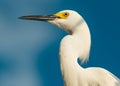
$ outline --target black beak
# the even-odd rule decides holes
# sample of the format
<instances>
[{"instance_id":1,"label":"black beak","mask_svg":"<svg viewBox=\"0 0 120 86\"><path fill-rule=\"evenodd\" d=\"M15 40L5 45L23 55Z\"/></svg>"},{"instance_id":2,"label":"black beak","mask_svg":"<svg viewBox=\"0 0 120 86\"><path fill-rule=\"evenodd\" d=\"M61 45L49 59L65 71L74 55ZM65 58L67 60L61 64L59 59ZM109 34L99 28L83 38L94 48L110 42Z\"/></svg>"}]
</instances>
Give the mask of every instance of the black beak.
<instances>
[{"instance_id":1,"label":"black beak","mask_svg":"<svg viewBox=\"0 0 120 86\"><path fill-rule=\"evenodd\" d=\"M43 15L31 15L29 16L22 16L18 18L21 19L28 20L32 20L45 21L51 21L56 19L60 17L53 15L41 16Z\"/></svg>"}]
</instances>

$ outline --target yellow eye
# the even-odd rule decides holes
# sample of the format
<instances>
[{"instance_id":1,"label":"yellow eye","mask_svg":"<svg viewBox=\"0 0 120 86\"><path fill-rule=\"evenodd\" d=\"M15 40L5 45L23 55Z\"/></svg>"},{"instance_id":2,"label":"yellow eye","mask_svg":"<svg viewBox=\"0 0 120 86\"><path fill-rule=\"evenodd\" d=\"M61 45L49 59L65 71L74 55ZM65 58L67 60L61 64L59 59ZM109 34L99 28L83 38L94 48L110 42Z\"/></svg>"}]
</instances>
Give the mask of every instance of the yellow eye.
<instances>
[{"instance_id":1,"label":"yellow eye","mask_svg":"<svg viewBox=\"0 0 120 86\"><path fill-rule=\"evenodd\" d=\"M69 15L69 13L68 12L64 12L63 15L64 17L68 17Z\"/></svg>"},{"instance_id":2,"label":"yellow eye","mask_svg":"<svg viewBox=\"0 0 120 86\"><path fill-rule=\"evenodd\" d=\"M61 13L57 13L53 15L60 17L60 19L66 19L69 15L69 13L67 12L59 12Z\"/></svg>"}]
</instances>

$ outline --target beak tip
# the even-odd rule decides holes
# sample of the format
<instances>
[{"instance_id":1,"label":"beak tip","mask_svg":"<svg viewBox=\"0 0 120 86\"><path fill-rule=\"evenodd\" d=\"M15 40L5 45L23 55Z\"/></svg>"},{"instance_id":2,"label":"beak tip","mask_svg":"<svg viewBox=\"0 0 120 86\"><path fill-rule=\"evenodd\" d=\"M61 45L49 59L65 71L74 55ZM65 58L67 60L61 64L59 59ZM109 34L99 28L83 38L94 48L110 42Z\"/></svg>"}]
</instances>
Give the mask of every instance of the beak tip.
<instances>
[{"instance_id":1,"label":"beak tip","mask_svg":"<svg viewBox=\"0 0 120 86\"><path fill-rule=\"evenodd\" d=\"M24 16L20 16L22 17L18 17L18 19L25 19Z\"/></svg>"}]
</instances>

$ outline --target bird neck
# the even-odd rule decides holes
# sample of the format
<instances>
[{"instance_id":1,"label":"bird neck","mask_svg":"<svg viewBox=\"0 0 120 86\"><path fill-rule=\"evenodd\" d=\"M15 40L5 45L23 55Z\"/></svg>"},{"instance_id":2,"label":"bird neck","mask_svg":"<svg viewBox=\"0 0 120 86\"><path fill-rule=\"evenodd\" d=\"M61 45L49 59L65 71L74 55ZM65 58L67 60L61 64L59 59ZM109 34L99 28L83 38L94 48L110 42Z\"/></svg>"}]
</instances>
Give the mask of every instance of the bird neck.
<instances>
[{"instance_id":1,"label":"bird neck","mask_svg":"<svg viewBox=\"0 0 120 86\"><path fill-rule=\"evenodd\" d=\"M88 59L90 47L90 33L87 25L85 22L81 24L76 27L73 32L72 35L69 35L65 36L61 42L60 51L60 57L61 71L66 85L64 86L79 86L74 84L77 84L77 82L73 80L77 80L78 75L79 76L82 76L84 74L83 70L84 72L84 68L83 68L79 65L77 61L78 57L80 57L80 58L83 62Z\"/></svg>"},{"instance_id":2,"label":"bird neck","mask_svg":"<svg viewBox=\"0 0 120 86\"><path fill-rule=\"evenodd\" d=\"M72 36L75 37L73 38L77 40L77 43L79 47L79 51L77 52L79 52L79 56L78 56L80 59L82 63L83 63L88 60L89 56L90 49L91 45L91 39L90 32L88 26L85 21L83 22L77 26L74 30Z\"/></svg>"}]
</instances>

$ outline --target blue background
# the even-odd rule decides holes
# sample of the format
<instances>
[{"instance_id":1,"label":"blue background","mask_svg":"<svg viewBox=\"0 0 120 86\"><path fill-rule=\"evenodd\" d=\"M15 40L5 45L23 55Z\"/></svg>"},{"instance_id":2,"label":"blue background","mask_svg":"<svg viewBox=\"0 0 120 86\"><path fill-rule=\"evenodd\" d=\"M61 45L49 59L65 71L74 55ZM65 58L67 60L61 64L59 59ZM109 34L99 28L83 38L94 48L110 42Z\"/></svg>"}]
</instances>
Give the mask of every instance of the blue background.
<instances>
[{"instance_id":1,"label":"blue background","mask_svg":"<svg viewBox=\"0 0 120 86\"><path fill-rule=\"evenodd\" d=\"M59 63L59 54L58 56L59 49L59 45L60 41L67 33L63 31L57 27L52 25L48 23L36 21L27 21L19 20L18 17L25 15L30 15L49 14L53 14L59 11L67 9L75 10L81 14L84 18L88 24L91 32L92 42L92 43L89 62L81 66L85 67L89 67L93 66L98 67L102 67L110 71L118 77L120 77L120 41L120 4L119 0L64 0L0 0L0 86L63 86L63 83L60 70Z\"/></svg>"}]
</instances>

